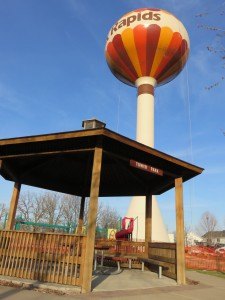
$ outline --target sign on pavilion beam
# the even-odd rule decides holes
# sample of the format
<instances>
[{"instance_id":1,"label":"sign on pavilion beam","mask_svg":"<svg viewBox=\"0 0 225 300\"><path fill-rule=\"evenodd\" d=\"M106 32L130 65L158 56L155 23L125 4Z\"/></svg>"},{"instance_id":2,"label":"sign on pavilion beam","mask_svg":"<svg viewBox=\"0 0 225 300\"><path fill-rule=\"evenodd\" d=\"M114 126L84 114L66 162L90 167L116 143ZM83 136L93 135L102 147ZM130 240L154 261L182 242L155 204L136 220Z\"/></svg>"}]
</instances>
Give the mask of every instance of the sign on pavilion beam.
<instances>
[{"instance_id":1,"label":"sign on pavilion beam","mask_svg":"<svg viewBox=\"0 0 225 300\"><path fill-rule=\"evenodd\" d=\"M130 166L134 167L147 172L155 174L161 176L163 176L163 170L157 168L149 165L145 164L142 163L131 159L130 162Z\"/></svg>"}]
</instances>

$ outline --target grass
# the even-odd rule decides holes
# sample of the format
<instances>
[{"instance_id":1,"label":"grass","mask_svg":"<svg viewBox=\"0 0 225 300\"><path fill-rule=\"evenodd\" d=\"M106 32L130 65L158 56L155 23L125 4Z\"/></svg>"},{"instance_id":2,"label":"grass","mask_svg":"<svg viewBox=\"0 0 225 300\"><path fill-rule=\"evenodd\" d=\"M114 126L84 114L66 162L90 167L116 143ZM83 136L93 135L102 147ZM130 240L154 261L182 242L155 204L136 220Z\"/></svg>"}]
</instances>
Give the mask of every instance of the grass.
<instances>
[{"instance_id":1,"label":"grass","mask_svg":"<svg viewBox=\"0 0 225 300\"><path fill-rule=\"evenodd\" d=\"M200 273L213 276L219 277L225 279L225 273L216 271L201 270L195 270L199 273Z\"/></svg>"}]
</instances>

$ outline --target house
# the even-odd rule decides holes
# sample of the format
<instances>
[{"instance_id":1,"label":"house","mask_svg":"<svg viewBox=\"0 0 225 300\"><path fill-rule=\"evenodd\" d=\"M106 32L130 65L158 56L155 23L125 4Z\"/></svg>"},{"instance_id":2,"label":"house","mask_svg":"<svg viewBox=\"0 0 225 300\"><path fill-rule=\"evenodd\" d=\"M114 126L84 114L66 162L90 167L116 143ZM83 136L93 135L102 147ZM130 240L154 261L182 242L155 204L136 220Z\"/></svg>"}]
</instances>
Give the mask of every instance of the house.
<instances>
[{"instance_id":1,"label":"house","mask_svg":"<svg viewBox=\"0 0 225 300\"><path fill-rule=\"evenodd\" d=\"M196 243L202 242L203 239L195 233L194 232L191 232L187 233L187 234L185 238L185 242L186 246L191 246L196 245Z\"/></svg>"},{"instance_id":2,"label":"house","mask_svg":"<svg viewBox=\"0 0 225 300\"><path fill-rule=\"evenodd\" d=\"M222 245L224 244L225 246L225 230L221 231L210 231L206 233L202 236L204 242L205 242L210 245L222 244Z\"/></svg>"}]
</instances>

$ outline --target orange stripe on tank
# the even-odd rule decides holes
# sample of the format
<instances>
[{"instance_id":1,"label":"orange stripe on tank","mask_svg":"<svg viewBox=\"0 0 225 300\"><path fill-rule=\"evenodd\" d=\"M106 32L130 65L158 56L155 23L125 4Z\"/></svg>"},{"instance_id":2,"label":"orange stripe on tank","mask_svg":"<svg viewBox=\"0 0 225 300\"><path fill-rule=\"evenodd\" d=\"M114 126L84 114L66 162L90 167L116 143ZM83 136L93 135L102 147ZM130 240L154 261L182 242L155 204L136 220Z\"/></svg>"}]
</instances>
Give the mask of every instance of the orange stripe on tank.
<instances>
[{"instance_id":1,"label":"orange stripe on tank","mask_svg":"<svg viewBox=\"0 0 225 300\"><path fill-rule=\"evenodd\" d=\"M154 78L157 78L164 71L166 67L173 58L174 55L179 48L182 42L182 37L180 33L176 32L173 35L172 39L163 58L161 62L157 68L155 73L153 75Z\"/></svg>"},{"instance_id":2,"label":"orange stripe on tank","mask_svg":"<svg viewBox=\"0 0 225 300\"><path fill-rule=\"evenodd\" d=\"M137 51L139 62L141 69L141 76L146 76L146 57L147 49L146 45L147 39L147 32L146 28L142 25L138 25L133 29L134 39Z\"/></svg>"},{"instance_id":3,"label":"orange stripe on tank","mask_svg":"<svg viewBox=\"0 0 225 300\"><path fill-rule=\"evenodd\" d=\"M138 56L133 33L133 29L129 28L126 28L121 34L122 40L127 53L129 57L132 62L135 69L139 77L143 76L142 75Z\"/></svg>"},{"instance_id":4,"label":"orange stripe on tank","mask_svg":"<svg viewBox=\"0 0 225 300\"><path fill-rule=\"evenodd\" d=\"M163 59L165 54L172 39L173 35L173 34L172 30L168 27L162 27L161 30L159 39L156 52L155 55L152 67L150 72L150 76L153 77L153 75L156 71L158 67Z\"/></svg>"}]
</instances>

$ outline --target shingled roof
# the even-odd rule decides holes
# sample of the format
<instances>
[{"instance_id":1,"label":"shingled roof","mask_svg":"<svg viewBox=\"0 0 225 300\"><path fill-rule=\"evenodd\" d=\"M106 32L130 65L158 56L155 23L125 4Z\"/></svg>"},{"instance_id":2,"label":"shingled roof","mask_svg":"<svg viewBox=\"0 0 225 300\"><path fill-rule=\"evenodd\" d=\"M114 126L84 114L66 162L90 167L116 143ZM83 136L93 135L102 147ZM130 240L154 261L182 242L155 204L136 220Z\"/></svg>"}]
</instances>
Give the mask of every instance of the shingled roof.
<instances>
[{"instance_id":1,"label":"shingled roof","mask_svg":"<svg viewBox=\"0 0 225 300\"><path fill-rule=\"evenodd\" d=\"M206 233L201 237L205 238L211 238L209 239L216 238L225 238L225 230L221 231L210 231Z\"/></svg>"}]
</instances>

